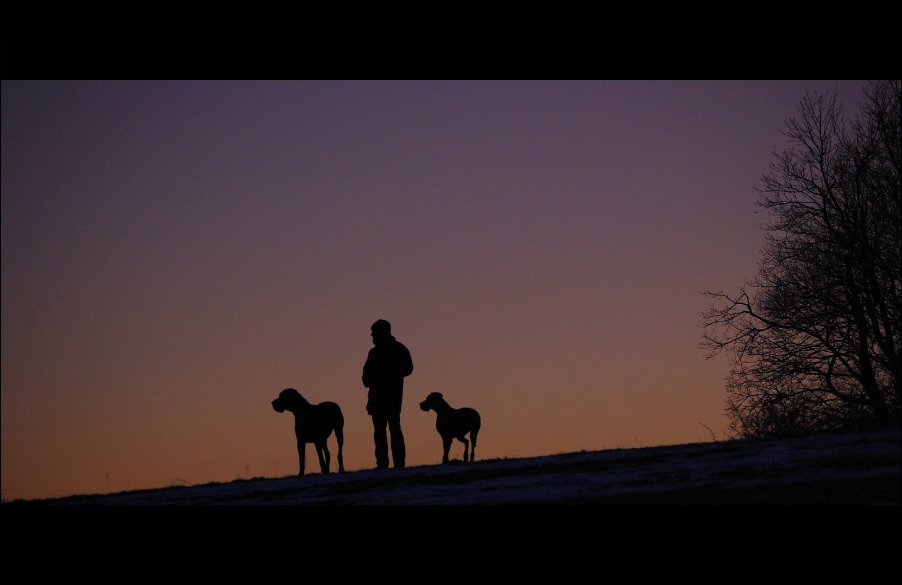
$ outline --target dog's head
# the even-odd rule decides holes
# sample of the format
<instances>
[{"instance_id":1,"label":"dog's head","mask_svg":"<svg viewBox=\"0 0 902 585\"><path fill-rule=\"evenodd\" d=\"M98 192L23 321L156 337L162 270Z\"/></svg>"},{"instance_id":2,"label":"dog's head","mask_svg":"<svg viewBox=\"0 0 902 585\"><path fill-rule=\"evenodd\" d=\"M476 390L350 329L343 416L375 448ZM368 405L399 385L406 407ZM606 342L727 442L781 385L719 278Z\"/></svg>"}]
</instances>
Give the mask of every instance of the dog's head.
<instances>
[{"instance_id":1,"label":"dog's head","mask_svg":"<svg viewBox=\"0 0 902 585\"><path fill-rule=\"evenodd\" d=\"M424 411L428 411L435 408L440 405L445 403L442 393L434 392L429 394L425 400L420 403L420 408Z\"/></svg>"},{"instance_id":2,"label":"dog's head","mask_svg":"<svg viewBox=\"0 0 902 585\"><path fill-rule=\"evenodd\" d=\"M272 401L272 406L275 411L281 413L287 410L293 412L299 406L307 401L300 395L298 391L292 388L287 388L280 393L278 398Z\"/></svg>"}]
</instances>

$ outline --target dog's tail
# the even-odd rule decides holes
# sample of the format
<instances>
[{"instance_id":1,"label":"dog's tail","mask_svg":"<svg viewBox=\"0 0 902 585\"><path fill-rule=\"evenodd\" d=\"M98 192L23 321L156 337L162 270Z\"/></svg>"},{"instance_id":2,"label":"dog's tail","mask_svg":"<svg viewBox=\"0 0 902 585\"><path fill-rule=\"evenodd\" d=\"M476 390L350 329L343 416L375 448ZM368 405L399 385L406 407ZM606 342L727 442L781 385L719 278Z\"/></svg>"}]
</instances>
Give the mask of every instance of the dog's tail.
<instances>
[{"instance_id":1,"label":"dog's tail","mask_svg":"<svg viewBox=\"0 0 902 585\"><path fill-rule=\"evenodd\" d=\"M471 438L472 446L475 447L476 446L477 438L479 432L481 428L481 417L478 412L474 409L470 409L472 418L471 423Z\"/></svg>"},{"instance_id":2,"label":"dog's tail","mask_svg":"<svg viewBox=\"0 0 902 585\"><path fill-rule=\"evenodd\" d=\"M345 421L339 406L336 405L336 418L334 426L334 432L338 446L337 459L340 474L345 472L343 460L343 453L344 433L343 433Z\"/></svg>"}]
</instances>

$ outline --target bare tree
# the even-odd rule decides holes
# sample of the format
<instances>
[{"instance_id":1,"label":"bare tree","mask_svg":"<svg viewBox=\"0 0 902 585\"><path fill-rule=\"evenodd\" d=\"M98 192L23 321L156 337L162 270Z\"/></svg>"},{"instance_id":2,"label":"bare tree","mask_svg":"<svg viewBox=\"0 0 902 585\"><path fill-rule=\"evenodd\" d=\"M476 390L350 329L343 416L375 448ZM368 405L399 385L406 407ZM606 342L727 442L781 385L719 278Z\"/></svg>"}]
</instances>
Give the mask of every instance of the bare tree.
<instances>
[{"instance_id":1,"label":"bare tree","mask_svg":"<svg viewBox=\"0 0 902 585\"><path fill-rule=\"evenodd\" d=\"M732 360L727 382L727 409L732 433L738 436L757 436L900 423L900 393L902 353L902 251L902 187L900 183L902 86L898 80L873 82L864 88L858 114L849 121L835 94L806 96L798 106L799 117L788 120L784 133L791 143L787 150L775 154L768 174L763 175L758 204L769 218L758 274L735 295L704 291L714 304L700 319L705 331L701 345L709 359L725 350Z\"/></svg>"}]
</instances>

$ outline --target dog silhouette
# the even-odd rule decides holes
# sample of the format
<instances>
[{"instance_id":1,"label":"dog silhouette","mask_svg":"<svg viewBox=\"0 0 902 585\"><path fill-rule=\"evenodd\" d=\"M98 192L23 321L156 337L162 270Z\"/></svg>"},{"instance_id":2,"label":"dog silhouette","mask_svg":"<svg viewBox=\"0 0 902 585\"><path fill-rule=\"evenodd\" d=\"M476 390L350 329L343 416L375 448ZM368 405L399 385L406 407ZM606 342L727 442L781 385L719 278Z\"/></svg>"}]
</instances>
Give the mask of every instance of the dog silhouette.
<instances>
[{"instance_id":1,"label":"dog silhouette","mask_svg":"<svg viewBox=\"0 0 902 585\"><path fill-rule=\"evenodd\" d=\"M344 418L339 405L334 402L324 402L317 404L311 404L295 389L289 388L282 391L277 399L272 401L272 406L275 411L280 413L288 411L295 415L295 430L299 460L299 476L305 475L305 452L307 443L314 443L323 475L329 473L330 453L327 444L328 438L334 431L338 447L337 457L339 472L345 472L343 464L343 434Z\"/></svg>"},{"instance_id":2,"label":"dog silhouette","mask_svg":"<svg viewBox=\"0 0 902 585\"><path fill-rule=\"evenodd\" d=\"M436 428L442 439L443 447L443 464L449 463L449 452L453 439L457 439L463 443L465 448L463 462L472 462L475 457L475 451L478 433L481 427L481 417L475 409L465 407L457 409L451 407L444 399L442 393L434 392L429 394L424 401L420 403L420 408L424 411L434 410L437 414L436 423ZM470 441L465 437L469 433Z\"/></svg>"}]
</instances>

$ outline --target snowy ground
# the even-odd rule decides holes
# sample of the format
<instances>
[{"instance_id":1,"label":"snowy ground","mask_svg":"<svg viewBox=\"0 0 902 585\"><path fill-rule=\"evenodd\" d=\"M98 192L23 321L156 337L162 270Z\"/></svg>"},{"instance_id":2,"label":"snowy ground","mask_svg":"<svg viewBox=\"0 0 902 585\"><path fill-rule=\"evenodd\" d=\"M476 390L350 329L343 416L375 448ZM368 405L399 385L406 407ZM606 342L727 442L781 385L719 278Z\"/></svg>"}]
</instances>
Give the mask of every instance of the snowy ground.
<instances>
[{"instance_id":1,"label":"snowy ground","mask_svg":"<svg viewBox=\"0 0 902 585\"><path fill-rule=\"evenodd\" d=\"M902 430L894 430L856 434L824 435L778 440L738 440L643 448L610 450L527 458L480 461L470 464L431 465L399 469L355 471L343 474L309 474L304 477L262 478L196 486L185 486L102 495L83 495L44 500L14 501L10 504L215 504L270 505L311 504L404 504L423 505L446 504L783 504L902 504Z\"/></svg>"}]
</instances>

